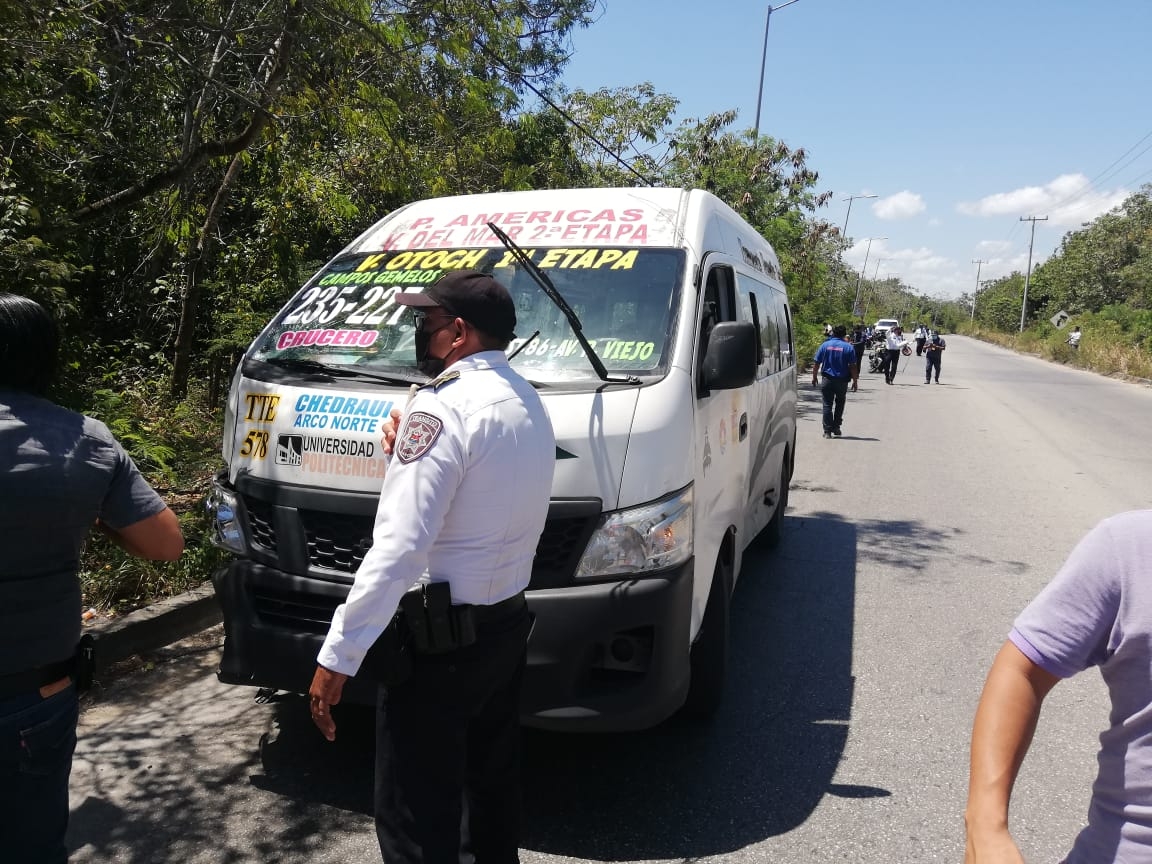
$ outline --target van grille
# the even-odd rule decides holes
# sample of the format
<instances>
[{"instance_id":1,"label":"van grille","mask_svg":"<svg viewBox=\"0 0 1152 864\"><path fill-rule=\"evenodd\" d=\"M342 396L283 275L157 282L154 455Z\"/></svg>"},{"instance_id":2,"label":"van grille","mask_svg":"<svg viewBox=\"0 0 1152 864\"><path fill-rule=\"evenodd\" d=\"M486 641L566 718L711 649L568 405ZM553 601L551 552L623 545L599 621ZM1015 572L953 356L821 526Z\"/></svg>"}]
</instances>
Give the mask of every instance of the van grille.
<instances>
[{"instance_id":1,"label":"van grille","mask_svg":"<svg viewBox=\"0 0 1152 864\"><path fill-rule=\"evenodd\" d=\"M249 521L249 528L252 542L267 549L276 550L276 539L275 521L273 509L268 503L249 497L244 498Z\"/></svg>"},{"instance_id":2,"label":"van grille","mask_svg":"<svg viewBox=\"0 0 1152 864\"><path fill-rule=\"evenodd\" d=\"M280 526L298 525L303 538L278 537L276 529L275 511L271 503L245 494L243 498L249 523L249 533L253 543L270 553L268 562L298 573L284 559L288 549L277 546L278 542L304 551L308 568L351 575L355 574L371 546L375 516L360 514L345 514L313 509L294 508L298 519L280 519ZM569 585L582 554L599 518L599 501L583 507L577 515L559 515L548 518L536 550L530 585L531 589L554 588ZM294 546L289 540L302 541L302 545Z\"/></svg>"},{"instance_id":3,"label":"van grille","mask_svg":"<svg viewBox=\"0 0 1152 864\"><path fill-rule=\"evenodd\" d=\"M257 588L253 595L253 605L256 613L267 625L287 625L293 628L325 635L329 630L335 609L341 601L336 599L313 594L283 593L266 588Z\"/></svg>"},{"instance_id":4,"label":"van grille","mask_svg":"<svg viewBox=\"0 0 1152 864\"><path fill-rule=\"evenodd\" d=\"M340 514L301 509L299 513L304 532L310 566L352 574L356 572L372 544L374 517Z\"/></svg>"}]
</instances>

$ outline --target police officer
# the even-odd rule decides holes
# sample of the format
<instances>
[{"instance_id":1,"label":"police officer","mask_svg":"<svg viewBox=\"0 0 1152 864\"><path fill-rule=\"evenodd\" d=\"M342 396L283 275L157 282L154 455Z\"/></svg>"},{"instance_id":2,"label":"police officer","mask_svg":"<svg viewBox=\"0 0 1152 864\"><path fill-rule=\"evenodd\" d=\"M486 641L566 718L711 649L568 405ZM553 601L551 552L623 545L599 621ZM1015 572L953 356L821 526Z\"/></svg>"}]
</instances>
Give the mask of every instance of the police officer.
<instances>
[{"instance_id":1,"label":"police officer","mask_svg":"<svg viewBox=\"0 0 1152 864\"><path fill-rule=\"evenodd\" d=\"M171 561L183 552L180 524L103 423L53 404L46 397L58 363L59 337L54 321L39 303L17 295L0 293L0 851L0 858L11 864L55 864L68 859L64 839L69 816L68 784L78 724L77 649L81 636L81 590L78 573L81 546L94 526L133 556Z\"/></svg>"},{"instance_id":2,"label":"police officer","mask_svg":"<svg viewBox=\"0 0 1152 864\"><path fill-rule=\"evenodd\" d=\"M355 674L414 583L448 583L453 613L475 617L474 642L435 653L411 652L412 672L406 681L381 687L378 701L375 818L380 849L387 864L456 864L467 849L479 864L518 862L519 827L519 691L525 663L529 620L524 595L548 509L555 459L555 441L550 421L534 388L511 369L503 351L514 336L515 308L507 289L490 276L473 271L452 271L422 294L400 293L395 301L414 309L417 365L434 379L418 391L404 412L381 493L371 549L363 560L345 604L336 610L309 693L314 723L330 741L336 734L329 707L339 702L345 680Z\"/></svg>"},{"instance_id":3,"label":"police officer","mask_svg":"<svg viewBox=\"0 0 1152 864\"><path fill-rule=\"evenodd\" d=\"M925 368L925 384L930 383L934 374L935 383L939 384L942 354L946 347L946 341L934 330L927 342L925 350L926 363Z\"/></svg>"}]
</instances>

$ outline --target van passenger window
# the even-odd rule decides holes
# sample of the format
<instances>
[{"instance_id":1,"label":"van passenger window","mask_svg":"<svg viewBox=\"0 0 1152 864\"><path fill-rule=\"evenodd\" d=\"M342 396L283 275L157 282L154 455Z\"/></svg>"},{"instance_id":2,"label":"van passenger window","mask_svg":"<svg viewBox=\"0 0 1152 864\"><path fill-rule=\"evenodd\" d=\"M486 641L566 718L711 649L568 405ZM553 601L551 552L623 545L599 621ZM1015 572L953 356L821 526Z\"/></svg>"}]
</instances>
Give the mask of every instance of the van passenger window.
<instances>
[{"instance_id":1,"label":"van passenger window","mask_svg":"<svg viewBox=\"0 0 1152 864\"><path fill-rule=\"evenodd\" d=\"M713 328L717 323L736 320L735 291L733 273L730 267L718 266L710 269L706 280L698 330L699 336L696 361L697 376L698 380L708 345L709 337Z\"/></svg>"}]
</instances>

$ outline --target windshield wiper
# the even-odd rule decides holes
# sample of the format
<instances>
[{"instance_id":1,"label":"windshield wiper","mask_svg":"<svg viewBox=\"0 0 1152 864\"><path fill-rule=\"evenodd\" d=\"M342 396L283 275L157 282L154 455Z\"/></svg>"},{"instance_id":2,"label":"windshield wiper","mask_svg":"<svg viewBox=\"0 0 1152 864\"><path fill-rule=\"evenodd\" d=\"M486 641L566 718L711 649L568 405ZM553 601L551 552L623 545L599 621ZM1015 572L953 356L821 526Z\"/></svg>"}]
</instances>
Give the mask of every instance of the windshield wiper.
<instances>
[{"instance_id":1,"label":"windshield wiper","mask_svg":"<svg viewBox=\"0 0 1152 864\"><path fill-rule=\"evenodd\" d=\"M349 366L335 365L307 359L271 357L262 359L261 362L287 369L312 372L337 377L355 377L369 379L397 385L424 384L429 380L425 377L404 374L400 373L386 374L375 373Z\"/></svg>"},{"instance_id":2,"label":"windshield wiper","mask_svg":"<svg viewBox=\"0 0 1152 864\"><path fill-rule=\"evenodd\" d=\"M631 375L624 378L610 377L603 363L583 334L581 322L575 313L560 294L550 279L508 235L492 222L487 222L488 226L521 266L525 268L549 298L565 316L577 340L599 378L607 383L638 385L642 383L639 377Z\"/></svg>"}]
</instances>

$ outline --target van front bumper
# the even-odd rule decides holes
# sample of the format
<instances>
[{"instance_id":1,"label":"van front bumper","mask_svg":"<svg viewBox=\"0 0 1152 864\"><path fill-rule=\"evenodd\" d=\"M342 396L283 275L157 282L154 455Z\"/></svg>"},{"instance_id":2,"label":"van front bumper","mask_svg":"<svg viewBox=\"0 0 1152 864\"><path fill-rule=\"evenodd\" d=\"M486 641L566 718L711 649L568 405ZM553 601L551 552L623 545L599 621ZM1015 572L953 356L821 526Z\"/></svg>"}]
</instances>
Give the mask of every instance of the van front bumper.
<instances>
[{"instance_id":1,"label":"van front bumper","mask_svg":"<svg viewBox=\"0 0 1152 864\"><path fill-rule=\"evenodd\" d=\"M522 721L528 726L565 731L619 731L648 728L671 716L684 702L689 684L689 645L693 560L674 569L641 579L530 591L526 594L533 621L521 702ZM334 609L346 599L350 584L294 575L249 560L237 560L217 571L212 580L224 614L225 644L217 678L223 683L264 687L291 692L307 693ZM347 683L343 701L368 705L376 703L376 683L358 676Z\"/></svg>"},{"instance_id":2,"label":"van front bumper","mask_svg":"<svg viewBox=\"0 0 1152 864\"><path fill-rule=\"evenodd\" d=\"M534 727L565 731L625 731L651 727L666 719L684 704L689 684L689 635L692 593L693 559L675 569L640 579L529 592L529 606L534 618L521 704L523 723Z\"/></svg>"}]
</instances>

